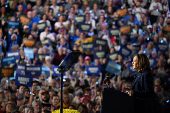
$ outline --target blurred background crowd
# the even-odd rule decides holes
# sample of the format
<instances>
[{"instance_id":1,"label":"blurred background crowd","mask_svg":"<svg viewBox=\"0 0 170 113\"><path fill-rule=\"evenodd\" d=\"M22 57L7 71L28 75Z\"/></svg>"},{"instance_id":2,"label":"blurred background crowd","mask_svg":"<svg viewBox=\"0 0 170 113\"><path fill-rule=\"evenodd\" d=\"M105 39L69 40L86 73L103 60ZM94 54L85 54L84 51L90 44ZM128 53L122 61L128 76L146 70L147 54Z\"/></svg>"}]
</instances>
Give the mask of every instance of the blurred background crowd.
<instances>
[{"instance_id":1,"label":"blurred background crowd","mask_svg":"<svg viewBox=\"0 0 170 113\"><path fill-rule=\"evenodd\" d=\"M131 65L132 59L135 54L146 54L150 58L156 58L156 64L152 67L154 78L154 90L158 97L161 113L166 113L170 111L170 86L170 81L168 77L170 76L170 56L169 52L170 36L170 27L169 0L0 0L0 68L13 68L16 70L18 64L32 66L41 65L49 68L50 75L48 76L44 73L33 77L32 87L28 87L24 85L16 86L14 78L0 76L1 81L0 90L0 113L49 113L60 108L60 75L56 76L52 76L54 72L52 70L52 66L58 66L70 51L75 50L80 50L82 54L79 56L78 60L72 68L64 74L63 97L63 108L78 110L81 113L95 113L100 112L101 106L103 82L106 75L111 74L105 70L105 69L109 61L121 65L121 69L118 75L111 79L111 86L124 93L126 88L131 88L135 75L130 73L130 71L127 67ZM3 66L1 60L6 57L8 52L14 52L19 51L20 58L16 62L7 66ZM82 44L94 42L98 38L108 41L107 42L106 47L98 46L93 48L93 51L83 51ZM79 28L79 24L76 24L74 17L78 15L84 15L85 19L85 24L89 24L92 26L89 32L82 32ZM132 28L130 33L126 34L121 34L114 36L109 36L109 29L118 29L125 25L130 25ZM101 66L101 72L97 75L88 75L86 68L88 66ZM127 48L133 52L127 57L126 57L119 53L119 51L122 46ZM24 48L33 48L34 58L29 58L25 55ZM35 40L35 47L26 47L23 41L26 39ZM95 58L94 51L103 51L107 52L105 56L101 58ZM126 8L129 13L121 18L117 11ZM158 51L157 44L167 45L168 49L165 51ZM9 22L18 22L19 22L18 28L14 28L9 27ZM118 53L115 59L111 59L106 55ZM40 60L37 56L39 54L49 54ZM42 29L39 28L40 23L45 23L45 27ZM141 49L134 49L138 45ZM21 17L26 18L21 20ZM23 75L27 75L25 72Z\"/></svg>"}]
</instances>

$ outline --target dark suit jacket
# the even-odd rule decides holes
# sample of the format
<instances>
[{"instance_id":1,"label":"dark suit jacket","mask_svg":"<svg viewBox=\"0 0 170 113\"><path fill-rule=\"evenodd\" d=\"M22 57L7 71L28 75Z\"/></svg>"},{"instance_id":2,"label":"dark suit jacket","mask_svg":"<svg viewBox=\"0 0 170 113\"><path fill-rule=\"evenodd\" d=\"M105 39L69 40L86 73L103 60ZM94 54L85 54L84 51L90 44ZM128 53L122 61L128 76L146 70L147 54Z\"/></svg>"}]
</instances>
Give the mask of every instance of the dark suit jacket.
<instances>
[{"instance_id":1,"label":"dark suit jacket","mask_svg":"<svg viewBox=\"0 0 170 113\"><path fill-rule=\"evenodd\" d=\"M137 76L132 86L134 101L134 103L135 113L156 113L158 112L157 107L158 109L158 103L156 94L154 93L153 84L153 77L151 73L147 71L143 71L145 72L138 72Z\"/></svg>"}]
</instances>

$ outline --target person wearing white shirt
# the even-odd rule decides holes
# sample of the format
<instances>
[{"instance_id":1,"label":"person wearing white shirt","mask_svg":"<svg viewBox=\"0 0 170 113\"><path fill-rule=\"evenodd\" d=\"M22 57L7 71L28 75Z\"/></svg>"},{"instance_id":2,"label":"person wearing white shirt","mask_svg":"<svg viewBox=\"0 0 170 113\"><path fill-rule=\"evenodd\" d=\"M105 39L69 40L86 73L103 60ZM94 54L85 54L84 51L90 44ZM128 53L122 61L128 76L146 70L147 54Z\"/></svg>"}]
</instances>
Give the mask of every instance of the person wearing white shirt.
<instances>
[{"instance_id":1,"label":"person wearing white shirt","mask_svg":"<svg viewBox=\"0 0 170 113\"><path fill-rule=\"evenodd\" d=\"M56 0L52 0L52 5L49 7L53 9L53 14L56 18L57 17L58 9L59 11L59 6L55 5L57 4Z\"/></svg>"},{"instance_id":2,"label":"person wearing white shirt","mask_svg":"<svg viewBox=\"0 0 170 113\"><path fill-rule=\"evenodd\" d=\"M142 13L146 14L146 10L145 9L141 7L141 3L140 2L136 2L135 13L136 16L138 21L141 22L142 22L142 18L141 17Z\"/></svg>"},{"instance_id":3,"label":"person wearing white shirt","mask_svg":"<svg viewBox=\"0 0 170 113\"><path fill-rule=\"evenodd\" d=\"M49 39L54 42L55 40L55 38L53 34L49 32L49 27L46 27L44 32L41 32L40 36L40 40L43 41L46 39Z\"/></svg>"},{"instance_id":4,"label":"person wearing white shirt","mask_svg":"<svg viewBox=\"0 0 170 113\"><path fill-rule=\"evenodd\" d=\"M45 14L42 15L42 20L39 21L39 23L41 23L46 22L47 26L51 28L51 24L49 20L47 20L47 15Z\"/></svg>"},{"instance_id":5,"label":"person wearing white shirt","mask_svg":"<svg viewBox=\"0 0 170 113\"><path fill-rule=\"evenodd\" d=\"M149 12L151 13L150 17L151 23L152 24L156 22L158 17L161 16L162 8L162 4L159 3L158 0L154 0L151 4L149 8Z\"/></svg>"},{"instance_id":6,"label":"person wearing white shirt","mask_svg":"<svg viewBox=\"0 0 170 113\"><path fill-rule=\"evenodd\" d=\"M95 20L91 19L90 18L90 13L86 13L85 17L86 19L85 23L87 24L91 24L92 26L93 31L95 28L96 30L96 25Z\"/></svg>"}]
</instances>

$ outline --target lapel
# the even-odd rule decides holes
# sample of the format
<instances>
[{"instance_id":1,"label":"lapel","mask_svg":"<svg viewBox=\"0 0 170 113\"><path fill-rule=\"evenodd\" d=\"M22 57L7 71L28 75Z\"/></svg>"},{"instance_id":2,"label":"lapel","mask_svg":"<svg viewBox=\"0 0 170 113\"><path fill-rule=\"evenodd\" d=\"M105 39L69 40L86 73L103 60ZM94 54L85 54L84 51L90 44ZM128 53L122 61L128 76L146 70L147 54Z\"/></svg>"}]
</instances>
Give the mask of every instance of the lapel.
<instances>
[{"instance_id":1,"label":"lapel","mask_svg":"<svg viewBox=\"0 0 170 113\"><path fill-rule=\"evenodd\" d=\"M136 77L135 81L133 83L133 87L137 81L141 78L142 74L142 73L139 72Z\"/></svg>"}]
</instances>

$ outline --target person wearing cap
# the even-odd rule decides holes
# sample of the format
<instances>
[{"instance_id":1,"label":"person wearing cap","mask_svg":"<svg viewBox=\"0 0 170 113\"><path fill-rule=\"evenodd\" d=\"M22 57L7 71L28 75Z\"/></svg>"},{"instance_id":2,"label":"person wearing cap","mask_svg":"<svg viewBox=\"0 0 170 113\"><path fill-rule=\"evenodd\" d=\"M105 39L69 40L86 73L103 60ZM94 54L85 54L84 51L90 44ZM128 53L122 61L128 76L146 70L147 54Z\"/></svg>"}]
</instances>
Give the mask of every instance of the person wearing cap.
<instances>
[{"instance_id":1,"label":"person wearing cap","mask_svg":"<svg viewBox=\"0 0 170 113\"><path fill-rule=\"evenodd\" d=\"M158 34L153 33L153 29L152 25L147 25L147 30L144 34L144 36L145 40L150 41L148 40L153 40L154 36Z\"/></svg>"},{"instance_id":2,"label":"person wearing cap","mask_svg":"<svg viewBox=\"0 0 170 113\"><path fill-rule=\"evenodd\" d=\"M91 58L88 56L87 55L84 59L85 61L84 62L85 66L87 66L91 65Z\"/></svg>"},{"instance_id":3,"label":"person wearing cap","mask_svg":"<svg viewBox=\"0 0 170 113\"><path fill-rule=\"evenodd\" d=\"M83 15L84 14L82 9L79 9L79 5L78 1L76 1L74 2L75 12L79 15Z\"/></svg>"},{"instance_id":4,"label":"person wearing cap","mask_svg":"<svg viewBox=\"0 0 170 113\"><path fill-rule=\"evenodd\" d=\"M25 99L24 94L20 94L16 97L17 103L17 109L19 109L19 107L25 103L24 97Z\"/></svg>"},{"instance_id":5,"label":"person wearing cap","mask_svg":"<svg viewBox=\"0 0 170 113\"><path fill-rule=\"evenodd\" d=\"M137 21L137 18L133 9L132 11L132 8L128 8L128 16L127 14L124 18L124 20L126 24L127 20L130 20Z\"/></svg>"}]
</instances>

